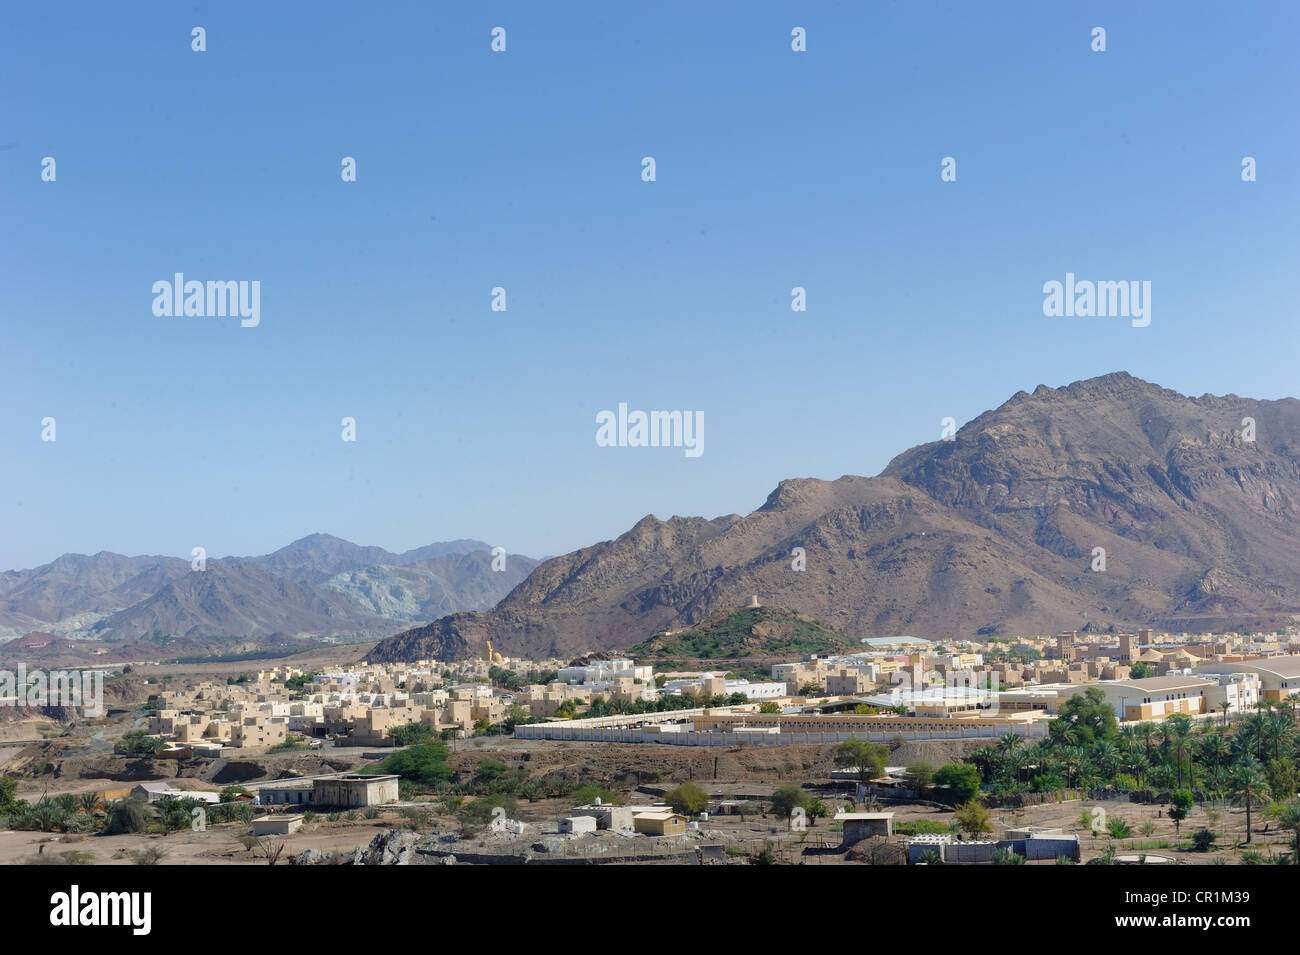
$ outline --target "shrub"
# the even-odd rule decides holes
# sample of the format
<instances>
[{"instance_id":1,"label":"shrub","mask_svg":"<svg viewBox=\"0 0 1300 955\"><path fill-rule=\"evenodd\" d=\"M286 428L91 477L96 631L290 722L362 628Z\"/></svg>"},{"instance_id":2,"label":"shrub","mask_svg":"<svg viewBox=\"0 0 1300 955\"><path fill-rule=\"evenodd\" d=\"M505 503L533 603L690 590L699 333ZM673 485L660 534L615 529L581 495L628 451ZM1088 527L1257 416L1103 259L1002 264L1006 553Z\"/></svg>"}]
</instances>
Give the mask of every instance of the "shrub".
<instances>
[{"instance_id":1,"label":"shrub","mask_svg":"<svg viewBox=\"0 0 1300 955\"><path fill-rule=\"evenodd\" d=\"M618 805L618 800L615 794L594 784L585 784L574 789L570 795L574 802L580 805L592 805L598 797L603 805Z\"/></svg>"},{"instance_id":2,"label":"shrub","mask_svg":"<svg viewBox=\"0 0 1300 955\"><path fill-rule=\"evenodd\" d=\"M165 744L162 739L148 735L144 730L129 730L115 744L115 752L125 755L153 757Z\"/></svg>"},{"instance_id":3,"label":"shrub","mask_svg":"<svg viewBox=\"0 0 1300 955\"><path fill-rule=\"evenodd\" d=\"M954 826L932 820L910 820L893 825L893 832L898 835L909 836L932 834L952 834Z\"/></svg>"},{"instance_id":4,"label":"shrub","mask_svg":"<svg viewBox=\"0 0 1300 955\"><path fill-rule=\"evenodd\" d=\"M142 799L128 798L111 802L107 808L107 814L103 832L107 835L130 834L139 834L147 831L151 818L148 806Z\"/></svg>"},{"instance_id":5,"label":"shrub","mask_svg":"<svg viewBox=\"0 0 1300 955\"><path fill-rule=\"evenodd\" d=\"M991 816L987 808L976 800L972 799L954 809L957 828L962 832L972 837L991 832L993 828Z\"/></svg>"},{"instance_id":6,"label":"shrub","mask_svg":"<svg viewBox=\"0 0 1300 955\"><path fill-rule=\"evenodd\" d=\"M669 791L665 796L665 801L675 812L685 815L694 815L707 809L709 805L709 799L706 793L697 785L691 782L686 782Z\"/></svg>"}]
</instances>

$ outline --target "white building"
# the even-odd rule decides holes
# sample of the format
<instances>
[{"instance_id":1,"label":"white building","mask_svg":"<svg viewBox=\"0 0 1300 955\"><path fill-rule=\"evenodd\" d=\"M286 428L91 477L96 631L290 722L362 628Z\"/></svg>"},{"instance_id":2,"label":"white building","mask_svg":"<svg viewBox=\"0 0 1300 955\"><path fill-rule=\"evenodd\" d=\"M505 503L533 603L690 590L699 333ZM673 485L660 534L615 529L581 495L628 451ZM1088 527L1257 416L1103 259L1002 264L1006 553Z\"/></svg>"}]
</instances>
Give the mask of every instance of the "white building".
<instances>
[{"instance_id":1,"label":"white building","mask_svg":"<svg viewBox=\"0 0 1300 955\"><path fill-rule=\"evenodd\" d=\"M605 683L621 679L632 679L647 682L653 681L653 666L637 666L631 658L620 658L602 661L592 661L588 666L577 666L560 668L557 672L557 680L568 684Z\"/></svg>"},{"instance_id":2,"label":"white building","mask_svg":"<svg viewBox=\"0 0 1300 955\"><path fill-rule=\"evenodd\" d=\"M1114 708L1119 721L1138 721L1161 720L1177 712L1196 716L1208 713L1207 692L1219 687L1218 682L1205 676L1167 675L1148 679L1099 682L1095 684L1079 684L1079 693L1095 685L1103 692L1106 702Z\"/></svg>"},{"instance_id":3,"label":"white building","mask_svg":"<svg viewBox=\"0 0 1300 955\"><path fill-rule=\"evenodd\" d=\"M744 694L750 701L763 700L769 700L786 697L787 691L785 682L769 682L753 683L744 679L738 680L727 680L725 684L727 695L738 693Z\"/></svg>"}]
</instances>

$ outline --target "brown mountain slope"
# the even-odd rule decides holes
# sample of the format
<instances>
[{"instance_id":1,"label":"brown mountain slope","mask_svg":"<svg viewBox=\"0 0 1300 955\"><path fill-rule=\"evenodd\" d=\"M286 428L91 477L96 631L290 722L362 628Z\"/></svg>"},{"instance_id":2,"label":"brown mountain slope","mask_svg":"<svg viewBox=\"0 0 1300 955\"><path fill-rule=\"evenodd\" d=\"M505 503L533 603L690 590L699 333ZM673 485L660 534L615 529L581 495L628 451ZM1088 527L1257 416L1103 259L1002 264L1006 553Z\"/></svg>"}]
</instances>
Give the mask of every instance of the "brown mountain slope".
<instances>
[{"instance_id":1,"label":"brown mountain slope","mask_svg":"<svg viewBox=\"0 0 1300 955\"><path fill-rule=\"evenodd\" d=\"M1300 607L1300 402L1205 396L1192 399L1119 372L1062 388L1023 393L962 427L954 441L923 445L898 456L879 477L783 481L761 508L744 517L644 519L621 537L543 563L491 612L454 615L380 643L372 659L473 655L489 637L503 651L536 655L627 648L659 630L689 626L716 609L744 604L750 595L814 616L855 637L909 632L936 637L1148 625L1194 629L1277 620ZM1094 548L1105 548L1106 572L1091 571ZM1256 441L1241 438L1242 418L1256 419ZM806 571L790 567L794 547L806 551Z\"/></svg>"}]
</instances>

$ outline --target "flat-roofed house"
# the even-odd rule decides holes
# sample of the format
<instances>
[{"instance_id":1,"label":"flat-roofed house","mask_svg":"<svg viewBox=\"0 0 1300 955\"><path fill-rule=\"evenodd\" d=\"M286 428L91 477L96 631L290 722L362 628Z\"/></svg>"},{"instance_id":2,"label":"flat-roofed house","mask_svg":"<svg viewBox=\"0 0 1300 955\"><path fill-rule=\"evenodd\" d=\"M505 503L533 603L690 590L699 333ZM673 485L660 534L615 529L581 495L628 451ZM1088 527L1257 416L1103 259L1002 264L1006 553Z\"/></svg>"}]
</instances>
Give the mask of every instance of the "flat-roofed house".
<instances>
[{"instance_id":1,"label":"flat-roofed house","mask_svg":"<svg viewBox=\"0 0 1300 955\"><path fill-rule=\"evenodd\" d=\"M314 779L313 801L315 805L324 807L365 808L399 801L399 775L378 775L346 774L337 776L322 777Z\"/></svg>"},{"instance_id":2,"label":"flat-roofed house","mask_svg":"<svg viewBox=\"0 0 1300 955\"><path fill-rule=\"evenodd\" d=\"M648 811L636 813L633 819L634 831L648 835L663 836L684 834L686 830L686 817L670 811Z\"/></svg>"},{"instance_id":3,"label":"flat-roofed house","mask_svg":"<svg viewBox=\"0 0 1300 955\"><path fill-rule=\"evenodd\" d=\"M1209 712L1206 696L1208 691L1218 686L1217 682L1202 676L1178 676L1174 675L1135 680L1115 681L1093 684L1103 692L1106 702L1114 708L1120 721L1138 721L1161 720L1175 713L1182 713L1195 716Z\"/></svg>"},{"instance_id":4,"label":"flat-roofed house","mask_svg":"<svg viewBox=\"0 0 1300 955\"><path fill-rule=\"evenodd\" d=\"M305 817L301 815L274 815L254 818L252 822L254 836L281 835L289 835L301 828Z\"/></svg>"},{"instance_id":5,"label":"flat-roofed house","mask_svg":"<svg viewBox=\"0 0 1300 955\"><path fill-rule=\"evenodd\" d=\"M1290 655L1258 658L1226 663L1212 663L1197 667L1198 674L1256 673L1260 680L1260 692L1263 699L1278 702L1287 702L1292 694L1300 693L1300 655Z\"/></svg>"},{"instance_id":6,"label":"flat-roofed house","mask_svg":"<svg viewBox=\"0 0 1300 955\"><path fill-rule=\"evenodd\" d=\"M837 812L833 820L843 824L843 836L842 845L849 846L873 836L891 836L893 812Z\"/></svg>"}]
</instances>

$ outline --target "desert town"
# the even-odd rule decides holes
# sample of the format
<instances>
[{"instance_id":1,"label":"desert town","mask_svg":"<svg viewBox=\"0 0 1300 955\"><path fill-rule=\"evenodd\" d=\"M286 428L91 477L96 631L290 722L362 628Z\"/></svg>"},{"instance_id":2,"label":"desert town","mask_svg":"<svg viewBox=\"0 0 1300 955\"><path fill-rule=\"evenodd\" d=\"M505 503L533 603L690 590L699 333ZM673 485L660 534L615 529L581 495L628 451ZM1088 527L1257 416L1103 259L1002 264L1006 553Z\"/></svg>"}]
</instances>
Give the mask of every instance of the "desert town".
<instances>
[{"instance_id":1,"label":"desert town","mask_svg":"<svg viewBox=\"0 0 1300 955\"><path fill-rule=\"evenodd\" d=\"M664 669L633 658L523 661L492 649L472 661L280 663L219 676L143 661L106 674L107 712L99 718L59 722L37 712L3 724L0 859L7 861L310 863L601 862L960 864L1253 864L1285 860L1295 849L1298 740L1293 711L1300 694L1300 633L1185 635L1140 630L1136 634L1065 634L985 642L896 638L864 640L860 652L804 656L765 668Z\"/></svg>"}]
</instances>

